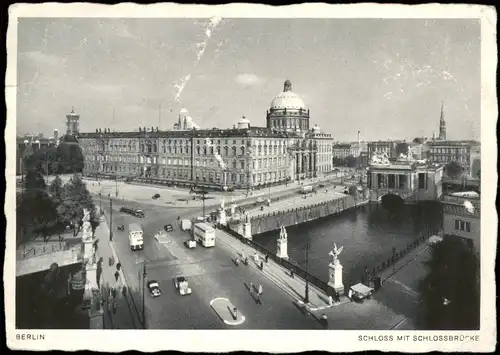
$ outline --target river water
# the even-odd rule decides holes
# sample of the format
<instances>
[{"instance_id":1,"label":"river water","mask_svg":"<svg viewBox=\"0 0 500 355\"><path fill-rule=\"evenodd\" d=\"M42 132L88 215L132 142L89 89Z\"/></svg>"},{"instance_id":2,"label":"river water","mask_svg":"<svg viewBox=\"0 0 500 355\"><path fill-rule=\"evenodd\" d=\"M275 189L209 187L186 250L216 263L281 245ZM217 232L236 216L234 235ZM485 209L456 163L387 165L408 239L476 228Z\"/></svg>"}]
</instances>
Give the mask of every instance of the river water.
<instances>
[{"instance_id":1,"label":"river water","mask_svg":"<svg viewBox=\"0 0 500 355\"><path fill-rule=\"evenodd\" d=\"M439 229L441 225L442 217L440 204L433 201L421 204L405 205L397 212L388 212L381 204L371 203L334 215L302 224L287 227L288 241L288 253L291 262L300 266L305 269L305 247L309 243L309 272L324 281L328 281L328 265L331 259L328 254L333 248L333 242L344 248L338 259L344 267L343 272L344 283L357 282L362 276L366 266L370 272L374 267L391 258L393 246L399 251L421 235L430 233ZM279 235L279 230L253 236L253 240L269 250L276 252L277 239Z\"/></svg>"}]
</instances>

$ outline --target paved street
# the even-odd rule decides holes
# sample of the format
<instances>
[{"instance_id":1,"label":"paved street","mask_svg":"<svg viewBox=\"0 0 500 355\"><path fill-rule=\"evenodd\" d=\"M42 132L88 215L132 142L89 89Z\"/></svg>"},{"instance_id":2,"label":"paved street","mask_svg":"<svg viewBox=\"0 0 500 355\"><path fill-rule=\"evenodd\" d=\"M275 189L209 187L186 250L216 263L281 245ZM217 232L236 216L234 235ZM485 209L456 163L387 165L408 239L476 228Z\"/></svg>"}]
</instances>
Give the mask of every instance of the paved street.
<instances>
[{"instance_id":1,"label":"paved street","mask_svg":"<svg viewBox=\"0 0 500 355\"><path fill-rule=\"evenodd\" d=\"M142 314L142 306L139 277L142 270L142 263L146 262L147 272L147 280L158 280L163 293L161 297L153 298L146 293L145 303L147 327L155 329L223 329L229 327L255 329L315 329L320 327L317 321L299 311L288 296L274 283L263 276L261 272L254 268L242 265L236 266L232 260L235 255L221 243L209 249L198 246L194 249L186 249L182 242L189 238L186 233L180 231L176 222L178 213L176 209L126 202L127 206L142 208L146 214L146 218L140 219L118 212L121 205L120 201L115 201L113 208L114 241L127 282L132 290L138 311ZM243 324L236 326L230 326L223 323L210 305L210 301L219 297L226 298L239 309L247 317ZM133 252L129 249L127 231L117 231L116 226L120 224L127 225L133 221L141 223L144 228L144 250ZM181 296L175 289L173 283L174 276L186 276L193 291L191 295ZM175 231L168 234L169 241L164 245L160 245L152 236L167 223L173 223ZM257 304L247 286L251 283L263 285L262 304ZM198 209L182 209L180 217L197 214Z\"/></svg>"}]
</instances>

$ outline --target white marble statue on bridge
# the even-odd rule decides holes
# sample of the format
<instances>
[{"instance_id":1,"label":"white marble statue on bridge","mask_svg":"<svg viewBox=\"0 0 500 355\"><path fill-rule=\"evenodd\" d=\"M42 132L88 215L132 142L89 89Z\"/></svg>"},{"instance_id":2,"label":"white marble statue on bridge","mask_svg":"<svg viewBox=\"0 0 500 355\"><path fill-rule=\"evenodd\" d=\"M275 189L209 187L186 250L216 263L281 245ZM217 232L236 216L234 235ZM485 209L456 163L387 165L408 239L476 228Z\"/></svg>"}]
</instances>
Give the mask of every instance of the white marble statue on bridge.
<instances>
[{"instance_id":1,"label":"white marble statue on bridge","mask_svg":"<svg viewBox=\"0 0 500 355\"><path fill-rule=\"evenodd\" d=\"M225 204L224 197L221 197L221 202L220 207L223 211L225 208Z\"/></svg>"},{"instance_id":2,"label":"white marble statue on bridge","mask_svg":"<svg viewBox=\"0 0 500 355\"><path fill-rule=\"evenodd\" d=\"M336 243L334 243L334 247L332 251L330 251L329 256L332 256L332 262L330 262L334 265L339 265L340 263L338 259L338 257L341 253L343 250L343 246L342 246L339 248L337 248Z\"/></svg>"},{"instance_id":3,"label":"white marble statue on bridge","mask_svg":"<svg viewBox=\"0 0 500 355\"><path fill-rule=\"evenodd\" d=\"M277 256L282 259L288 259L287 246L287 234L286 230L284 226L281 226L280 230L280 234L278 239L277 242Z\"/></svg>"},{"instance_id":4,"label":"white marble statue on bridge","mask_svg":"<svg viewBox=\"0 0 500 355\"><path fill-rule=\"evenodd\" d=\"M334 248L329 252L329 256L331 256L332 260L329 265L329 280L328 285L334 289L340 295L344 294L344 287L342 279L342 274L343 266L339 263L338 257L343 250L343 246L337 249L336 243L332 243L334 244Z\"/></svg>"},{"instance_id":5,"label":"white marble statue on bridge","mask_svg":"<svg viewBox=\"0 0 500 355\"><path fill-rule=\"evenodd\" d=\"M92 239L92 227L90 221L90 211L84 207L83 212L82 224L83 240L85 241L91 239Z\"/></svg>"}]
</instances>

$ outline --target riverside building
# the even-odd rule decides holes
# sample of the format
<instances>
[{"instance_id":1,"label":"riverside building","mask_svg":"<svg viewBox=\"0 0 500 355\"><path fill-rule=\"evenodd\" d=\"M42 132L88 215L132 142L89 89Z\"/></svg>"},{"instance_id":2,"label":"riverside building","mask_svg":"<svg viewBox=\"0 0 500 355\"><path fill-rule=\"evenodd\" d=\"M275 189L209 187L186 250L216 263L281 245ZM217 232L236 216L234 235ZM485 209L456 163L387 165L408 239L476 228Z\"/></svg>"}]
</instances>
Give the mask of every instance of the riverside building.
<instances>
[{"instance_id":1,"label":"riverside building","mask_svg":"<svg viewBox=\"0 0 500 355\"><path fill-rule=\"evenodd\" d=\"M132 132L113 132L109 129L97 129L93 132L79 134L79 143L85 158L84 175L97 177L124 178L153 183L183 185L194 185L218 188L249 188L279 184L290 181L316 177L332 171L332 138L330 134L322 133L318 126L310 127L310 112L300 97L292 91L292 83L286 80L283 91L275 97L266 113L267 127L255 127L244 117L231 129L201 129L182 111L172 130L161 131L157 128L141 128Z\"/></svg>"}]
</instances>

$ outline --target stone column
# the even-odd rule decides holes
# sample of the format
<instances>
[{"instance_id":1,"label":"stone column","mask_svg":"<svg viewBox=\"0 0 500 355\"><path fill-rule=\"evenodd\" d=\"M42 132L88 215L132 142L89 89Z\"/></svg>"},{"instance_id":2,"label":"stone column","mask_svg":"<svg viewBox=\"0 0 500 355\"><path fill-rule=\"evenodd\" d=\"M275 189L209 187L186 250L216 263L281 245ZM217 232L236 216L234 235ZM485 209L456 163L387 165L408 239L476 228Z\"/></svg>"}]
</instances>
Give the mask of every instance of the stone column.
<instances>
[{"instance_id":1,"label":"stone column","mask_svg":"<svg viewBox=\"0 0 500 355\"><path fill-rule=\"evenodd\" d=\"M342 271L343 267L337 259L337 262L331 262L329 265L329 280L328 285L341 295L345 294L344 293L344 287L342 277Z\"/></svg>"},{"instance_id":2,"label":"stone column","mask_svg":"<svg viewBox=\"0 0 500 355\"><path fill-rule=\"evenodd\" d=\"M227 218L225 209L222 206L219 210L219 223L223 225L227 225Z\"/></svg>"},{"instance_id":3,"label":"stone column","mask_svg":"<svg viewBox=\"0 0 500 355\"><path fill-rule=\"evenodd\" d=\"M284 226L281 227L281 228L279 237L277 241L277 256L282 259L287 259L289 258L287 252L287 234Z\"/></svg>"}]
</instances>

